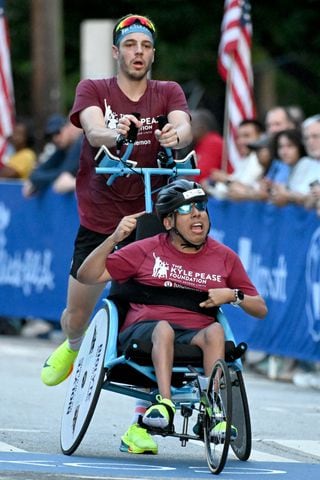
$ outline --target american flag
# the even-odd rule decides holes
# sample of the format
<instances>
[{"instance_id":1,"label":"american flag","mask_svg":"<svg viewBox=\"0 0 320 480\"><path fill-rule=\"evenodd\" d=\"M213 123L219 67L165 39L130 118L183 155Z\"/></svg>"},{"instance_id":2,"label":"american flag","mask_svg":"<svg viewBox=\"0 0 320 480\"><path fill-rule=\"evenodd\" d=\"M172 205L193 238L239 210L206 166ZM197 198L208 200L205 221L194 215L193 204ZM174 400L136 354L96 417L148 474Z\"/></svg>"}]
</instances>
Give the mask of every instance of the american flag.
<instances>
[{"instance_id":1,"label":"american flag","mask_svg":"<svg viewBox=\"0 0 320 480\"><path fill-rule=\"evenodd\" d=\"M4 13L4 0L0 0L0 164L7 146L7 138L11 135L14 121L14 101L13 86L11 66L10 56L9 39L7 20Z\"/></svg>"},{"instance_id":2,"label":"american flag","mask_svg":"<svg viewBox=\"0 0 320 480\"><path fill-rule=\"evenodd\" d=\"M225 0L224 13L221 29L221 37L218 55L218 72L226 83L225 127L224 134L227 152L227 156L231 164L235 167L239 164L240 158L235 142L235 136L237 127L242 120L255 118L256 111L253 90L253 75L251 59L251 46L252 28L250 12L251 8L249 0Z\"/></svg>"}]
</instances>

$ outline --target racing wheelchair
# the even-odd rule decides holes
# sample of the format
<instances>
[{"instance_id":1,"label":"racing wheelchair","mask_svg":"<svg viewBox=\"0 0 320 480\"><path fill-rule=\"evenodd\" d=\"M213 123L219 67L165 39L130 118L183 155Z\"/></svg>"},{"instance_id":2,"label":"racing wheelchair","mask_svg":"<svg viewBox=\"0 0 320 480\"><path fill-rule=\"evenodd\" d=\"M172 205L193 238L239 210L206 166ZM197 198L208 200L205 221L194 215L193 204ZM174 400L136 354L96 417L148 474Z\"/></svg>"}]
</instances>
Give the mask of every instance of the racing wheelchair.
<instances>
[{"instance_id":1,"label":"racing wheelchair","mask_svg":"<svg viewBox=\"0 0 320 480\"><path fill-rule=\"evenodd\" d=\"M182 427L177 431L172 421L166 429L147 428L151 434L180 438L181 446L185 446L189 440L197 440L204 443L207 463L210 471L214 474L220 474L226 463L230 445L237 458L244 461L249 458L251 451L251 429L249 409L242 372L241 358L247 347L244 342L236 346L233 334L223 311L219 308L216 313L217 318L224 328L226 341L226 356L215 363L206 389L202 389L199 375L203 374L202 363L202 352L198 347L189 345L176 345L175 349L171 388L172 392L172 400L182 417ZM67 455L73 454L80 444L87 430L95 410L102 389L154 403L157 393L157 383L151 359L151 345L133 339L124 351L120 349L118 342L118 333L121 320L121 308L124 301L130 302L130 295L136 300L139 291L131 285L126 289L121 289L103 300L103 305L91 321L83 341L69 381L62 418L60 441L62 452ZM151 175L165 175L172 177L194 175L198 174L192 151L181 161L174 161L170 152L165 152L165 156L160 159L159 168L139 168L129 159L132 142L131 142L122 158L112 155L106 147L102 147L97 155L96 173L109 175L107 181L109 185L119 176L138 174L144 177L146 216L141 219L144 223L142 231L150 234L150 229L154 229L155 218L152 214ZM144 295L144 300L159 305L161 294L157 292L153 295ZM196 426L190 434L189 418L196 414ZM238 432L236 438L231 439L231 430L234 426ZM203 299L190 297L189 302L199 302ZM218 424L223 425L223 429L215 431L214 427ZM169 301L167 291L163 301Z\"/></svg>"}]
</instances>

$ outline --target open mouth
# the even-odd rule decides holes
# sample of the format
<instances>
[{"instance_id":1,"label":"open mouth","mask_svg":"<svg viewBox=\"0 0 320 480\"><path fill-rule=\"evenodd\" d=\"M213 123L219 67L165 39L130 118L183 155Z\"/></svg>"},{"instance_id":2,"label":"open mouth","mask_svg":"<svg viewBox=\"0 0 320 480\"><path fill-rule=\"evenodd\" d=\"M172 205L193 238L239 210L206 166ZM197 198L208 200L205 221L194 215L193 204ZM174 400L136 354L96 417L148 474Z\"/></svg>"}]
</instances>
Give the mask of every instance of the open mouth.
<instances>
[{"instance_id":1,"label":"open mouth","mask_svg":"<svg viewBox=\"0 0 320 480\"><path fill-rule=\"evenodd\" d=\"M195 223L191 225L191 230L193 233L197 233L198 234L203 232L203 224L201 223Z\"/></svg>"},{"instance_id":2,"label":"open mouth","mask_svg":"<svg viewBox=\"0 0 320 480\"><path fill-rule=\"evenodd\" d=\"M136 60L133 62L133 66L136 68L140 68L139 69L144 67L144 63L140 60Z\"/></svg>"}]
</instances>

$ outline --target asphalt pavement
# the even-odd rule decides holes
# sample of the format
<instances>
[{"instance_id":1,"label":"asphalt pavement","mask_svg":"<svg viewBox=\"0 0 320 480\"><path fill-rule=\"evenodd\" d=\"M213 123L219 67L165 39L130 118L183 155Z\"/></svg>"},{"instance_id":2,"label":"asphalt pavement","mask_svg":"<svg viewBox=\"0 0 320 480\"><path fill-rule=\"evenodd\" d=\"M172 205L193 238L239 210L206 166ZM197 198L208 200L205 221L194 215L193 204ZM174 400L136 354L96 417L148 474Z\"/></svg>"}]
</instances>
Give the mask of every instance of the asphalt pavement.
<instances>
[{"instance_id":1,"label":"asphalt pavement","mask_svg":"<svg viewBox=\"0 0 320 480\"><path fill-rule=\"evenodd\" d=\"M204 449L202 443L190 442L183 448L177 438L157 437L160 453L156 456L134 456L119 452L120 437L130 422L135 400L110 392L102 391L89 428L80 446L72 457L63 455L60 448L60 424L66 389L66 382L56 387L46 387L41 383L40 372L42 363L56 346L56 342L32 338L0 336L0 378L1 398L0 421L0 479L45 480L118 478L158 478L208 478L209 471L206 465ZM244 376L250 408L253 434L253 450L249 462L241 462L230 454L226 466L221 475L224 480L243 478L260 479L267 475L275 479L314 480L320 478L320 413L319 392L311 389L301 389L290 383L272 381L246 370Z\"/></svg>"}]
</instances>

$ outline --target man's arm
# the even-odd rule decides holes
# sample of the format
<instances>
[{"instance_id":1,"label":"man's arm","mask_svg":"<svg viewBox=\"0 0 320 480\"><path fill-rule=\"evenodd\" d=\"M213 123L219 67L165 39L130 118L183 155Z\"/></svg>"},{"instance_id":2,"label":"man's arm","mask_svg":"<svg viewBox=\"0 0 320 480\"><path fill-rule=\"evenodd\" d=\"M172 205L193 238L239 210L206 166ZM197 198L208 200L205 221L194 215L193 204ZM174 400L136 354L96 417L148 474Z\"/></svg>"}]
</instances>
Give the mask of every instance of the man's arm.
<instances>
[{"instance_id":1,"label":"man's arm","mask_svg":"<svg viewBox=\"0 0 320 480\"><path fill-rule=\"evenodd\" d=\"M185 112L176 110L168 113L168 123L160 130L156 130L155 134L162 147L169 148L177 149L181 149L186 147L191 144L192 140L192 134L190 116Z\"/></svg>"},{"instance_id":2,"label":"man's arm","mask_svg":"<svg viewBox=\"0 0 320 480\"><path fill-rule=\"evenodd\" d=\"M129 131L132 121L139 129L142 124L133 114L127 114L120 118L116 129L111 129L106 127L102 110L96 106L90 106L81 111L80 116L79 115L81 125L91 146L98 147L105 145L110 148L116 146L117 137L120 134L126 137Z\"/></svg>"},{"instance_id":3,"label":"man's arm","mask_svg":"<svg viewBox=\"0 0 320 480\"><path fill-rule=\"evenodd\" d=\"M87 257L77 272L77 279L82 283L93 285L101 283L105 283L111 279L111 275L106 268L106 260L109 254L114 250L115 246L129 236L133 230L135 230L137 223L137 219L146 212L141 212L139 213L123 217L116 229L110 236Z\"/></svg>"}]
</instances>

